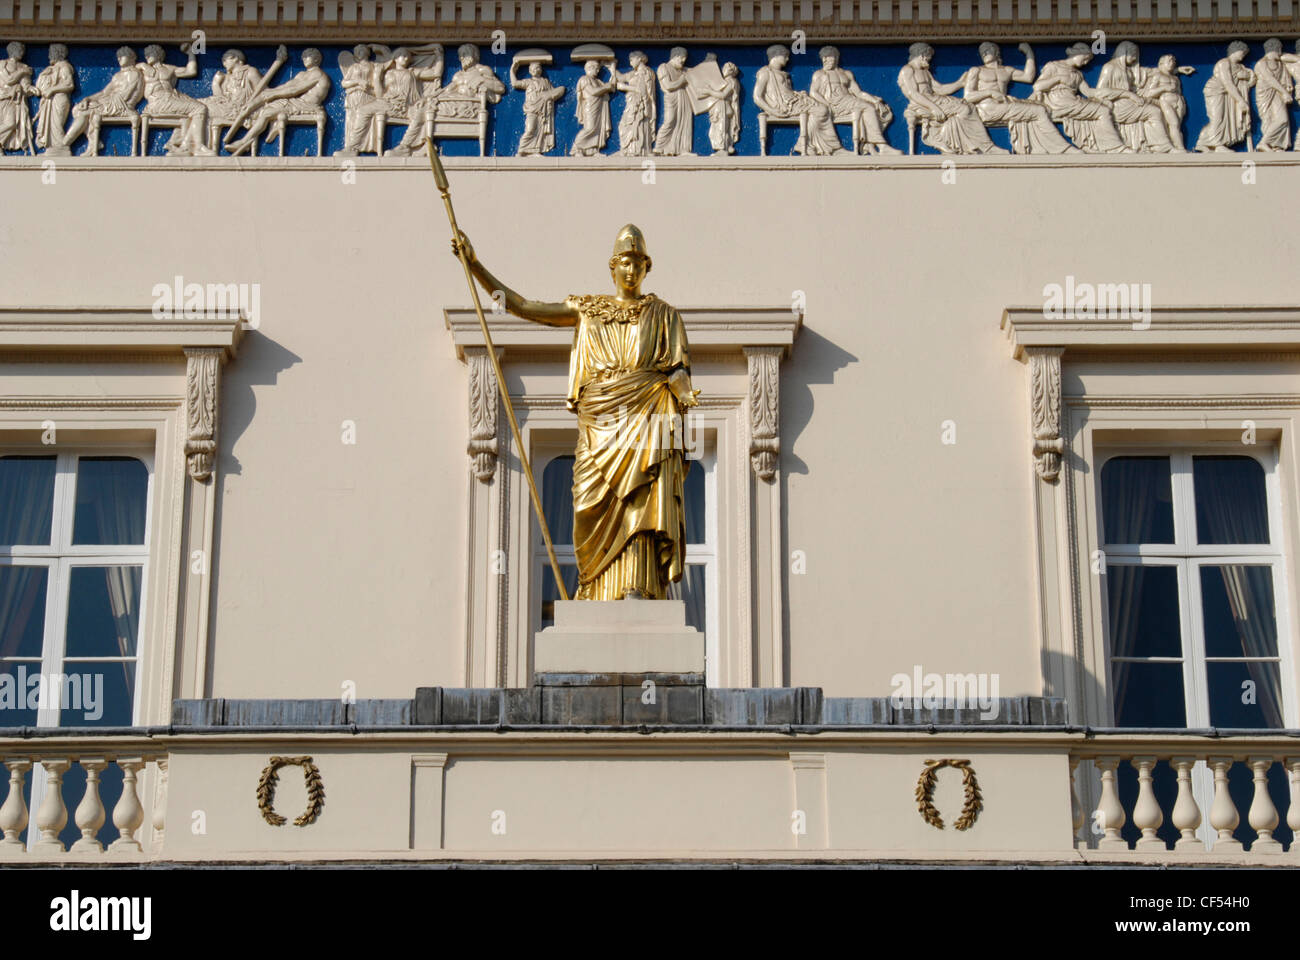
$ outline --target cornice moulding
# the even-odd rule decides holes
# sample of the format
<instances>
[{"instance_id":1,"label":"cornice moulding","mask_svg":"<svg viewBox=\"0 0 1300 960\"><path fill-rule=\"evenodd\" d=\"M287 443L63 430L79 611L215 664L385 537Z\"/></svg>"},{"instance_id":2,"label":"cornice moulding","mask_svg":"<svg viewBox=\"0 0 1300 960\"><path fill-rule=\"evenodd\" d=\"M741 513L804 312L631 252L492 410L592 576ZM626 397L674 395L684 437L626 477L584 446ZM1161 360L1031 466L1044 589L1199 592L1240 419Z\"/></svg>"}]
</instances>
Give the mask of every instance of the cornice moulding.
<instances>
[{"instance_id":1,"label":"cornice moulding","mask_svg":"<svg viewBox=\"0 0 1300 960\"><path fill-rule=\"evenodd\" d=\"M1043 305L1007 307L1000 323L1016 359L1025 359L1026 351L1038 348L1060 348L1067 359L1074 350L1094 356L1104 353L1165 352L1172 354L1213 351L1221 353L1279 351L1293 351L1300 347L1300 306L1197 306L1151 307L1149 322L1125 318L1085 318L1063 319L1044 316Z\"/></svg>"},{"instance_id":2,"label":"cornice moulding","mask_svg":"<svg viewBox=\"0 0 1300 960\"><path fill-rule=\"evenodd\" d=\"M785 353L792 346L802 324L802 315L793 312L789 306L750 306L729 308L705 307L678 307L685 321L692 351L732 355L742 360L744 347L780 347ZM504 349L509 358L511 348L522 348L535 355L567 356L573 346L573 327L553 327L507 315L488 315L489 330L495 346ZM464 361L466 347L486 347L477 317L473 308L457 307L444 310L446 328L450 331L458 358Z\"/></svg>"},{"instance_id":3,"label":"cornice moulding","mask_svg":"<svg viewBox=\"0 0 1300 960\"><path fill-rule=\"evenodd\" d=\"M222 350L225 359L233 358L243 334L243 321L225 316L208 316L192 319L157 318L149 307L101 307L81 309L62 307L32 306L28 307L0 307L0 351L7 355L24 353L45 354L88 354L111 356L120 352L125 358L149 354L185 359L185 349L209 348Z\"/></svg>"},{"instance_id":4,"label":"cornice moulding","mask_svg":"<svg viewBox=\"0 0 1300 960\"><path fill-rule=\"evenodd\" d=\"M1298 5L1292 0L1109 0L476 0L91 0L0 0L0 33L24 39L141 39L178 38L199 27L229 40L387 40L434 37L442 41L479 40L498 28L523 39L588 41L603 39L740 41L788 36L793 29L802 29L813 39L867 40L962 39L1077 39L1098 28L1136 38L1156 35L1169 39L1237 36L1254 37L1296 32Z\"/></svg>"}]
</instances>

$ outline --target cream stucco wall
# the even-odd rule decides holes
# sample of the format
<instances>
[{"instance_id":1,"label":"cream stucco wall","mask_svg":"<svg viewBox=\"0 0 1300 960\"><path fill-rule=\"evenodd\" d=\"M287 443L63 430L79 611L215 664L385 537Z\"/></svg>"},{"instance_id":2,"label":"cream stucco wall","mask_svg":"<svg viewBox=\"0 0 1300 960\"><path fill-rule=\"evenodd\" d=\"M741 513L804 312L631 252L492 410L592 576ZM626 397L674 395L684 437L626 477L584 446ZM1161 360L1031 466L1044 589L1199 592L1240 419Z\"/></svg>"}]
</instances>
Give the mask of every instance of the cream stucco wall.
<instances>
[{"instance_id":1,"label":"cream stucco wall","mask_svg":"<svg viewBox=\"0 0 1300 960\"><path fill-rule=\"evenodd\" d=\"M789 304L796 290L807 296L804 326L781 372L781 426L785 551L803 550L807 573L787 576L789 681L840 696L888 695L892 674L913 671L998 673L1001 696L1043 693L1025 366L1013 360L998 323L1005 305L1040 303L1044 283L1078 281L1150 283L1155 304L1283 304L1296 301L1295 161L1260 162L1256 184L1243 185L1238 163L1191 156L1162 164L1140 159L1078 163L960 159L948 184L936 158L900 159L877 168L784 159L661 164L650 186L638 164L492 161L449 161L458 215L486 265L538 300L607 289L609 244L624 221L643 227L655 261L647 287L673 303L716 307ZM358 162L354 184L345 184L336 162L64 161L54 185L43 185L38 161L6 158L1 169L0 289L8 306L150 305L152 286L182 274L188 281L261 283L260 320L223 376L209 696L333 697L351 680L359 697L408 697L415 686L464 683L467 495L466 367L457 359L441 311L469 302L459 266L449 254L447 224L423 162ZM40 369L5 367L5 395L39 393ZM940 442L944 420L955 421L957 443ZM343 421L355 422L356 444L342 443Z\"/></svg>"}]
</instances>

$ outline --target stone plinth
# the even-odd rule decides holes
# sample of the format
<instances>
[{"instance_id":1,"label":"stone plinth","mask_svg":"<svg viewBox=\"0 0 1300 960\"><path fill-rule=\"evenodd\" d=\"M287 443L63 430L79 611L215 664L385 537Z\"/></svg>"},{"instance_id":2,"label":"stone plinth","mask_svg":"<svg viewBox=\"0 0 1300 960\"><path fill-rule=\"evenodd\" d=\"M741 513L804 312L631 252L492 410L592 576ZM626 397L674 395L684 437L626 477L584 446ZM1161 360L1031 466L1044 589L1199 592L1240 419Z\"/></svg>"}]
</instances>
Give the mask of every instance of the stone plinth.
<instances>
[{"instance_id":1,"label":"stone plinth","mask_svg":"<svg viewBox=\"0 0 1300 960\"><path fill-rule=\"evenodd\" d=\"M555 624L539 632L535 637L534 672L564 674L590 673L605 674L703 674L705 669L705 641L703 633L686 624L684 602L680 600L646 600L626 599L615 601L555 601Z\"/></svg>"}]
</instances>

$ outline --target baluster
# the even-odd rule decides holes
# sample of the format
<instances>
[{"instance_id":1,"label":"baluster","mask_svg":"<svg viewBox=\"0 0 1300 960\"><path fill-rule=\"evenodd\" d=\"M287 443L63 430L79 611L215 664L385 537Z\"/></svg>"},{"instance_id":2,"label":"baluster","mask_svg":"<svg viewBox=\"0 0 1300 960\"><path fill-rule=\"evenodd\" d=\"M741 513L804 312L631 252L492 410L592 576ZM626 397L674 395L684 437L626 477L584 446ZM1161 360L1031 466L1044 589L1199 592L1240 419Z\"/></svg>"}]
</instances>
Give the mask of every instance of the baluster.
<instances>
[{"instance_id":1,"label":"baluster","mask_svg":"<svg viewBox=\"0 0 1300 960\"><path fill-rule=\"evenodd\" d=\"M1239 823L1239 816L1229 794L1227 774L1234 761L1229 757L1210 757L1209 762L1214 772L1214 798L1211 810L1210 823L1217 833L1213 848L1213 853L1224 854L1237 854L1243 851L1243 844L1231 835Z\"/></svg>"},{"instance_id":2,"label":"baluster","mask_svg":"<svg viewBox=\"0 0 1300 960\"><path fill-rule=\"evenodd\" d=\"M75 811L74 820L82 835L71 847L71 852L84 853L99 853L103 851L103 844L98 840L96 835L105 822L105 811L99 792L101 771L107 766L107 759L82 757L78 761L86 773L85 795Z\"/></svg>"},{"instance_id":3,"label":"baluster","mask_svg":"<svg viewBox=\"0 0 1300 960\"><path fill-rule=\"evenodd\" d=\"M1099 821L1104 833L1098 844L1098 850L1125 851L1129 849L1127 842L1121 837L1120 832L1126 820L1125 814L1118 796L1115 773L1120 757L1099 757L1095 762L1100 771L1101 781L1101 795L1097 810Z\"/></svg>"},{"instance_id":4,"label":"baluster","mask_svg":"<svg viewBox=\"0 0 1300 960\"><path fill-rule=\"evenodd\" d=\"M0 809L0 828L4 833L4 839L0 843L0 860L26 855L26 846L18 836L28 825L28 810L23 795L25 774L32 766L31 760L6 758L4 762L10 773L9 792L3 805ZM1293 808L1297 806L1293 801Z\"/></svg>"},{"instance_id":5,"label":"baluster","mask_svg":"<svg viewBox=\"0 0 1300 960\"><path fill-rule=\"evenodd\" d=\"M1287 815L1287 824L1292 829L1293 837L1289 851L1292 857L1300 857L1300 843L1296 843L1300 836L1300 758L1286 758L1285 765L1289 774L1289 803Z\"/></svg>"},{"instance_id":6,"label":"baluster","mask_svg":"<svg viewBox=\"0 0 1300 960\"><path fill-rule=\"evenodd\" d=\"M1133 822L1141 831L1141 835L1136 844L1137 850L1165 849L1165 843L1157 837L1157 831L1163 822L1163 814L1154 793L1152 771L1158 759L1153 756L1139 756L1132 759L1131 763L1138 769L1139 793L1133 811Z\"/></svg>"},{"instance_id":7,"label":"baluster","mask_svg":"<svg viewBox=\"0 0 1300 960\"><path fill-rule=\"evenodd\" d=\"M58 836L67 822L67 812L62 796L62 776L69 766L69 761L64 759L43 759L39 761L46 774L45 794L36 814L36 825L40 833L40 838L33 848L35 852L48 853L64 853L66 848Z\"/></svg>"},{"instance_id":8,"label":"baluster","mask_svg":"<svg viewBox=\"0 0 1300 960\"><path fill-rule=\"evenodd\" d=\"M167 757L157 757L156 762L158 773L158 784L156 789L151 821L155 836L155 841L159 844L163 843L164 837L166 808L169 778Z\"/></svg>"},{"instance_id":9,"label":"baluster","mask_svg":"<svg viewBox=\"0 0 1300 960\"><path fill-rule=\"evenodd\" d=\"M1175 844L1175 852L1197 854L1205 852L1205 845L1195 834L1202 821L1202 815L1193 793L1191 779L1191 770L1196 761L1194 757L1177 756L1170 759L1177 773L1177 797L1172 813L1172 823L1182 834Z\"/></svg>"},{"instance_id":10,"label":"baluster","mask_svg":"<svg viewBox=\"0 0 1300 960\"><path fill-rule=\"evenodd\" d=\"M1076 848L1087 848L1086 839L1080 840L1079 834L1085 820L1083 807L1078 795L1077 786L1077 773L1080 762L1080 758L1072 755L1069 759L1070 792L1073 834L1072 839Z\"/></svg>"},{"instance_id":11,"label":"baluster","mask_svg":"<svg viewBox=\"0 0 1300 960\"><path fill-rule=\"evenodd\" d=\"M137 792L137 773L144 765L141 757L117 757L116 762L123 772L122 795L113 811L112 820L120 833L120 837L109 846L109 852L115 854L135 854L143 852L143 848L134 835L143 822L143 809Z\"/></svg>"},{"instance_id":12,"label":"baluster","mask_svg":"<svg viewBox=\"0 0 1300 960\"><path fill-rule=\"evenodd\" d=\"M1254 794L1248 814L1248 823L1258 834L1257 838L1251 846L1251 853L1272 854L1282 854L1282 844L1271 836L1279 821L1278 813L1268 791L1267 774L1273 763L1273 757L1251 757L1248 761L1253 770Z\"/></svg>"}]
</instances>

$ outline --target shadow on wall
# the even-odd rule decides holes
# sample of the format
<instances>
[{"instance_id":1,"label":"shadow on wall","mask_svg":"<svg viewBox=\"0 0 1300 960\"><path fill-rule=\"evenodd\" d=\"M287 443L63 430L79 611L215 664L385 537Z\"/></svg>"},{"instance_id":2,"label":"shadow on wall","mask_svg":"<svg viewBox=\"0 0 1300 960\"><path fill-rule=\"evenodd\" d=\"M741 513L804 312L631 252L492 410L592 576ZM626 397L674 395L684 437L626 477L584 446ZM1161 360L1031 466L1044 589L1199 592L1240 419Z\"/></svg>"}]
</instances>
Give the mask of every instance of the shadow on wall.
<instances>
[{"instance_id":1,"label":"shadow on wall","mask_svg":"<svg viewBox=\"0 0 1300 960\"><path fill-rule=\"evenodd\" d=\"M780 530L782 541L788 551L792 542L789 524L789 475L794 474L809 475L809 465L793 453L795 442L812 418L814 401L811 384L832 384L837 372L860 359L805 324L800 331L789 359L782 364L780 390L780 420L779 424L781 503ZM781 587L782 598L783 675L775 679L783 686L789 686L791 659L791 611L789 583L790 566L788 554L782 566ZM757 662L758 651L751 652ZM756 483L766 482L755 478Z\"/></svg>"}]
</instances>

